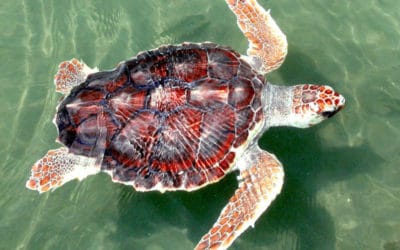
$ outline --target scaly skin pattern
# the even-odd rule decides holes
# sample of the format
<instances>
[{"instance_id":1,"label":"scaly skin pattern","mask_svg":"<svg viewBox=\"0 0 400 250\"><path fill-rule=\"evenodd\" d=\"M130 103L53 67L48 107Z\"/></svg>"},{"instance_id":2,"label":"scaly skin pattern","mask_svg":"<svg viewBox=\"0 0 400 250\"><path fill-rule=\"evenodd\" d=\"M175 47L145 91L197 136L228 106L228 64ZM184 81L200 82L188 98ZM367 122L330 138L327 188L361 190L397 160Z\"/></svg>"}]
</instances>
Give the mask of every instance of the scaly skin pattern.
<instances>
[{"instance_id":1,"label":"scaly skin pattern","mask_svg":"<svg viewBox=\"0 0 400 250\"><path fill-rule=\"evenodd\" d=\"M260 73L264 74L272 71L278 68L283 62L287 53L287 42L286 37L275 22L269 12L264 10L264 8L259 5L256 0L226 0L229 7L236 16L238 25L242 32L247 38L249 42L249 47L247 51L247 55L250 56L253 61L254 66L258 67Z\"/></svg>"},{"instance_id":2,"label":"scaly skin pattern","mask_svg":"<svg viewBox=\"0 0 400 250\"><path fill-rule=\"evenodd\" d=\"M26 184L27 188L34 190L38 190L40 193L45 192L57 186L60 186L62 182L62 179L65 174L66 173L71 171L71 166L75 165L75 162L63 161L63 155L69 150L66 148L55 150L50 150L45 156L35 163L31 170L31 176Z\"/></svg>"},{"instance_id":3,"label":"scaly skin pattern","mask_svg":"<svg viewBox=\"0 0 400 250\"><path fill-rule=\"evenodd\" d=\"M340 94L334 91L331 87L327 86L308 84L295 86L293 108L293 112L298 114L312 112L321 113L325 111L331 109L328 107L336 107L343 103L344 101Z\"/></svg>"},{"instance_id":4,"label":"scaly skin pattern","mask_svg":"<svg viewBox=\"0 0 400 250\"><path fill-rule=\"evenodd\" d=\"M81 62L74 58L69 61L65 61L59 64L57 73L54 77L54 83L56 87L56 91L63 94L68 94L71 89L76 86L85 81L85 80L90 73L93 73L99 71L96 69L92 69L88 67L85 63Z\"/></svg>"},{"instance_id":5,"label":"scaly skin pattern","mask_svg":"<svg viewBox=\"0 0 400 250\"><path fill-rule=\"evenodd\" d=\"M281 164L274 155L260 149L256 146L253 147L244 158L247 160L240 163L246 164L240 172L240 181L239 186L234 195L230 199L228 203L222 211L217 221L206 235L204 235L196 247L195 250L208 249L225 249L229 247L238 236L250 226L254 226L255 222L280 192L283 182L284 172Z\"/></svg>"},{"instance_id":6,"label":"scaly skin pattern","mask_svg":"<svg viewBox=\"0 0 400 250\"><path fill-rule=\"evenodd\" d=\"M46 192L50 190L53 190L61 186L65 183L73 179L77 179L81 180L89 175L98 173L100 171L100 167L95 167L95 159L76 155L69 153L67 147L62 147L54 150L49 150L46 155L34 164L31 170L31 175L29 179L26 183L26 187L32 190L36 190L40 193Z\"/></svg>"}]
</instances>

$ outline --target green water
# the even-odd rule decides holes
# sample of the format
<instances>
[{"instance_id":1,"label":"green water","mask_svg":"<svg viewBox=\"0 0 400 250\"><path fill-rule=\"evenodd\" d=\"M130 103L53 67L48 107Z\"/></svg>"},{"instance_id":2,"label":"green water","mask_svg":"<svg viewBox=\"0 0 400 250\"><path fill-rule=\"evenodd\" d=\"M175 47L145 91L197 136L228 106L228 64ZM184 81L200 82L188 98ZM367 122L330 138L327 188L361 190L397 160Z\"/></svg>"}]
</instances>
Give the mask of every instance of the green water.
<instances>
[{"instance_id":1,"label":"green water","mask_svg":"<svg viewBox=\"0 0 400 250\"><path fill-rule=\"evenodd\" d=\"M234 18L222 0L151 0L91 1L1 0L0 8L0 151L0 249L191 249L214 222L221 209L234 191L237 185L235 176L231 174L221 182L192 193L180 192L161 194L154 192L140 194L129 187L112 183L107 175L103 174L89 177L83 182L72 181L54 192L40 195L25 188L31 165L49 149L59 147L54 141L57 131L51 121L60 96L54 92L52 78L59 62L74 57L84 59L88 65L106 69L112 68L120 61L161 44L208 40L231 46L244 53L248 44L236 26ZM247 230L233 245L233 249L400 249L400 13L400 2L396 0L320 0L262 0L261 4L269 8L289 39L289 54L283 66L269 76L269 81L288 84L311 82L329 83L346 97L347 108L329 121L310 129L275 128L267 132L259 142L262 147L276 154L285 166L286 176L282 193L269 209L257 222L254 229Z\"/></svg>"}]
</instances>

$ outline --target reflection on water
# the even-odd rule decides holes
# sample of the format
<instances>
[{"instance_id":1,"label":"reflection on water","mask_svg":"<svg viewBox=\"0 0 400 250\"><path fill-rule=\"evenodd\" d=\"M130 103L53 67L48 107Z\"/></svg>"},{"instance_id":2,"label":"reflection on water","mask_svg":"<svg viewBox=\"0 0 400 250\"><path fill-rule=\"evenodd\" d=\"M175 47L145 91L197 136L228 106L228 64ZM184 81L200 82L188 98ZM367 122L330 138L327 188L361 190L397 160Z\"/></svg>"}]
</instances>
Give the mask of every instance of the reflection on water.
<instances>
[{"instance_id":1,"label":"reflection on water","mask_svg":"<svg viewBox=\"0 0 400 250\"><path fill-rule=\"evenodd\" d=\"M3 0L0 9L1 44L0 84L0 158L0 249L190 249L210 227L237 186L235 176L231 175L218 183L192 193L180 192L161 194L155 192L139 194L128 187L112 183L106 175L93 176L80 183L74 181L49 194L39 195L25 189L24 184L30 172L30 166L49 149L58 147L54 140L57 131L51 121L60 96L54 92L52 81L58 62L75 57L84 59L89 66L108 69L141 51L169 43L212 41L231 46L244 53L247 43L236 26L233 16L222 1L196 0L160 1L85 1ZM284 189L267 213L233 245L234 249L399 249L400 215L399 151L400 99L400 49L400 3L394 0L380 1L369 0L341 1L280 0L282 1L259 1L270 9L289 39L289 54L283 66L268 77L270 81L284 84L307 83L328 83L346 96L347 108L330 121L310 129L277 128L269 130L260 141L260 145L278 156L285 166L286 176Z\"/></svg>"}]
</instances>

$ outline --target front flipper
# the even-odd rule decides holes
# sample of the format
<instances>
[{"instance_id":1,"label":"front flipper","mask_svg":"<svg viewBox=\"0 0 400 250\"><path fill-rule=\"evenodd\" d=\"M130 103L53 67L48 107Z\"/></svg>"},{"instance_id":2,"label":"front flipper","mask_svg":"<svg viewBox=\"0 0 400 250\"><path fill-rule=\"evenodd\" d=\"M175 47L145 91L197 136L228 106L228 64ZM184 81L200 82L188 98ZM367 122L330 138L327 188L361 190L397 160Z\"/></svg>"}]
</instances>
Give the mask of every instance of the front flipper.
<instances>
[{"instance_id":1,"label":"front flipper","mask_svg":"<svg viewBox=\"0 0 400 250\"><path fill-rule=\"evenodd\" d=\"M59 64L57 73L54 77L54 83L56 86L56 91L64 94L68 94L72 88L80 84L85 81L88 75L92 73L98 72L98 68L92 69L83 62L74 58L69 61L65 61Z\"/></svg>"},{"instance_id":2,"label":"front flipper","mask_svg":"<svg viewBox=\"0 0 400 250\"><path fill-rule=\"evenodd\" d=\"M96 173L100 171L100 167L95 167L95 159L76 155L69 153L67 148L62 147L57 149L48 151L46 155L34 164L31 170L31 175L29 179L26 183L26 187L32 190L36 190L40 193L46 192L50 190L54 190L70 180L77 179L81 180L88 176Z\"/></svg>"},{"instance_id":3,"label":"front flipper","mask_svg":"<svg viewBox=\"0 0 400 250\"><path fill-rule=\"evenodd\" d=\"M268 11L258 4L256 0L226 0L228 5L237 18L237 22L239 27L243 33L248 39L249 43L249 47L247 51L250 61L250 63L262 73L268 73L279 67L283 62L287 53L287 42L286 37L280 29Z\"/></svg>"},{"instance_id":4,"label":"front flipper","mask_svg":"<svg viewBox=\"0 0 400 250\"><path fill-rule=\"evenodd\" d=\"M234 195L230 198L229 202L222 211L217 221L206 235L204 235L196 247L195 250L206 249L226 249L232 244L234 240L250 226L254 226L255 222L271 203L280 192L283 182L284 176L284 172L281 164L274 155L262 150L257 146L254 146L240 162L240 184Z\"/></svg>"}]
</instances>

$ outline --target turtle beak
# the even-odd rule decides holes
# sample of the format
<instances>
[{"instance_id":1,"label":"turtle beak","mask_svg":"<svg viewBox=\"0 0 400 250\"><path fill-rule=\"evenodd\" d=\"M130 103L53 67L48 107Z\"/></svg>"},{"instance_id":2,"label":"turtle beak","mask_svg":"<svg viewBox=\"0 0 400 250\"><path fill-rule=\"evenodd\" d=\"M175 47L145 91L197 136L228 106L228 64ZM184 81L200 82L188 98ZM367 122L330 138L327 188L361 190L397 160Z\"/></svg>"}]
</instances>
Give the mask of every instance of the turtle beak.
<instances>
[{"instance_id":1,"label":"turtle beak","mask_svg":"<svg viewBox=\"0 0 400 250\"><path fill-rule=\"evenodd\" d=\"M330 118L336 114L339 110L338 108L337 110L333 111L327 111L322 113L322 116L326 118Z\"/></svg>"},{"instance_id":2,"label":"turtle beak","mask_svg":"<svg viewBox=\"0 0 400 250\"><path fill-rule=\"evenodd\" d=\"M341 110L345 108L345 98L341 95L339 94L338 100L339 100L337 105L335 109L331 111L328 111L322 112L322 116L326 118L330 118L340 111Z\"/></svg>"}]
</instances>

